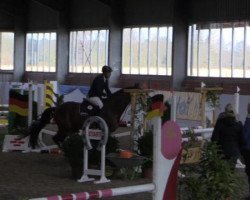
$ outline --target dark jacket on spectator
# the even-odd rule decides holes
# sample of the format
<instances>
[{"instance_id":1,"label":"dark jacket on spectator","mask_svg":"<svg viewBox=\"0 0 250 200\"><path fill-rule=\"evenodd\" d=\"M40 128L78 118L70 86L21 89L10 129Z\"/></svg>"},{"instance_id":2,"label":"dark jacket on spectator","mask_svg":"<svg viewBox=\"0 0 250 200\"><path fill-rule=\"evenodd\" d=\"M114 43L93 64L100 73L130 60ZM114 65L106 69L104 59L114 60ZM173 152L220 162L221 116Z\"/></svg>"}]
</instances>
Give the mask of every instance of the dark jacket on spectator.
<instances>
[{"instance_id":1,"label":"dark jacket on spectator","mask_svg":"<svg viewBox=\"0 0 250 200\"><path fill-rule=\"evenodd\" d=\"M247 115L244 125L243 132L244 142L242 148L250 151L250 116L248 113L248 117Z\"/></svg>"},{"instance_id":2,"label":"dark jacket on spectator","mask_svg":"<svg viewBox=\"0 0 250 200\"><path fill-rule=\"evenodd\" d=\"M211 141L216 141L218 145L220 145L221 148L226 158L229 159L234 158L235 163L237 159L239 156L240 158L240 147L242 144L243 139L242 134L243 126L241 122L240 121L236 121L235 116L231 113L225 113L219 117L217 121L213 131Z\"/></svg>"},{"instance_id":3,"label":"dark jacket on spectator","mask_svg":"<svg viewBox=\"0 0 250 200\"><path fill-rule=\"evenodd\" d=\"M242 155L244 159L245 164L246 166L245 171L248 177L249 190L250 192L250 114L248 114L246 118L244 125L243 132L244 142L242 146ZM250 112L250 103L248 106L248 113Z\"/></svg>"}]
</instances>

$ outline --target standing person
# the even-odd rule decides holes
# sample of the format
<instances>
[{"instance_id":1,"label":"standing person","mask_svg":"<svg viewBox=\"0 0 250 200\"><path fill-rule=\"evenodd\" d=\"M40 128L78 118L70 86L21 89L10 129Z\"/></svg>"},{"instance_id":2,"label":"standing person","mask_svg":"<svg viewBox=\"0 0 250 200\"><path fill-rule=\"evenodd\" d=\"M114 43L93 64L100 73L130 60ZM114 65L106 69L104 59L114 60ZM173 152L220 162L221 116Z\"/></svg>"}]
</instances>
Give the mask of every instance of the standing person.
<instances>
[{"instance_id":1,"label":"standing person","mask_svg":"<svg viewBox=\"0 0 250 200\"><path fill-rule=\"evenodd\" d=\"M88 93L88 100L92 103L99 106L100 110L103 106L103 103L111 96L111 92L109 88L109 84L108 82L111 75L112 70L113 71L111 67L106 65L102 67L102 74L101 74L96 77L95 78L92 83L90 89Z\"/></svg>"},{"instance_id":2,"label":"standing person","mask_svg":"<svg viewBox=\"0 0 250 200\"><path fill-rule=\"evenodd\" d=\"M248 112L244 125L243 130L243 134L244 142L242 146L242 155L244 159L245 163L246 166L245 171L248 177L249 189L249 193L250 191L250 103L248 103Z\"/></svg>"},{"instance_id":3,"label":"standing person","mask_svg":"<svg viewBox=\"0 0 250 200\"><path fill-rule=\"evenodd\" d=\"M211 140L217 142L217 143L220 147L224 155L226 160L228 160L231 165L232 165L232 169L234 169L238 158L240 157L240 147L242 143L242 134L243 126L241 122L236 120L235 113L234 115L233 107L231 104L227 104L225 108L225 112L218 117L216 124L213 131Z\"/></svg>"}]
</instances>

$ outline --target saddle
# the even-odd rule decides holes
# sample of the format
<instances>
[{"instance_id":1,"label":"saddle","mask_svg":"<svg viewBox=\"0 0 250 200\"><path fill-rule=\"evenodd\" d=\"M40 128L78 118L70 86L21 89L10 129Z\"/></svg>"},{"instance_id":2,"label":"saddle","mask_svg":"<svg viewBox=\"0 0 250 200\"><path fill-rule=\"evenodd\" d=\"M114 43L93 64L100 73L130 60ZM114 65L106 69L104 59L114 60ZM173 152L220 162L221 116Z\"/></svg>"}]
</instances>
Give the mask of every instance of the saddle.
<instances>
[{"instance_id":1,"label":"saddle","mask_svg":"<svg viewBox=\"0 0 250 200\"><path fill-rule=\"evenodd\" d=\"M84 99L82 103L80 105L80 115L85 117L88 116L95 116L99 114L97 113L99 113L101 109L100 110L99 106L95 105L88 100L89 99Z\"/></svg>"}]
</instances>

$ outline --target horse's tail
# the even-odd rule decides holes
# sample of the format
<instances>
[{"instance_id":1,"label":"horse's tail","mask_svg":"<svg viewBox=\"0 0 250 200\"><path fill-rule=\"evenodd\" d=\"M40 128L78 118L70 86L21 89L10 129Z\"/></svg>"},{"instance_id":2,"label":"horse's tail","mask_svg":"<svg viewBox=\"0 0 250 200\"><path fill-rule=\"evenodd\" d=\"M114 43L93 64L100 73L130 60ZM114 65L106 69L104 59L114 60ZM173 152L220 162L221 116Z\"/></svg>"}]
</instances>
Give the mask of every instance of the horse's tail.
<instances>
[{"instance_id":1,"label":"horse's tail","mask_svg":"<svg viewBox=\"0 0 250 200\"><path fill-rule=\"evenodd\" d=\"M33 122L29 128L28 133L30 137L29 140L29 147L30 145L32 149L35 149L38 145L38 138L40 131L47 125L39 120L34 122Z\"/></svg>"}]
</instances>

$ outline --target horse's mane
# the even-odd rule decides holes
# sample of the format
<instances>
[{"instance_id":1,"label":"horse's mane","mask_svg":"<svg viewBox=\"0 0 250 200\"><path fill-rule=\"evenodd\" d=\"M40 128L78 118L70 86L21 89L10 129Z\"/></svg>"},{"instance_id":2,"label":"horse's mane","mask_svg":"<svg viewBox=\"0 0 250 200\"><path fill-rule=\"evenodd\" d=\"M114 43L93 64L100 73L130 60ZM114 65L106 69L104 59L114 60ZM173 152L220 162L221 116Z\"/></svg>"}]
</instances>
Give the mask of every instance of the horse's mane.
<instances>
[{"instance_id":1,"label":"horse's mane","mask_svg":"<svg viewBox=\"0 0 250 200\"><path fill-rule=\"evenodd\" d=\"M130 100L130 94L124 91L124 89L121 89L111 94L110 98L104 103L104 107L106 107L108 105L109 108L111 106L112 108L112 104L117 104L119 101L119 104L124 104L121 102L124 102L127 98L130 102L129 98Z\"/></svg>"},{"instance_id":2,"label":"horse's mane","mask_svg":"<svg viewBox=\"0 0 250 200\"><path fill-rule=\"evenodd\" d=\"M115 92L111 94L111 98L115 96L122 95L120 94L124 93L124 89L122 89L124 88L120 89Z\"/></svg>"},{"instance_id":3,"label":"horse's mane","mask_svg":"<svg viewBox=\"0 0 250 200\"><path fill-rule=\"evenodd\" d=\"M125 92L125 89L138 89L138 85L136 85L134 86L128 87L120 89L117 91L111 94L110 98L105 102L104 107L108 106L108 107L113 105L113 107L116 103L116 105L118 104L123 105L126 104L127 106L130 101L131 97L130 98L130 94L129 92ZM118 103L119 102L121 103ZM106 103L106 106L105 105Z\"/></svg>"},{"instance_id":4,"label":"horse's mane","mask_svg":"<svg viewBox=\"0 0 250 200\"><path fill-rule=\"evenodd\" d=\"M130 102L131 98L130 94L129 92L125 92L124 89L135 89L135 87L127 87L129 88L124 88L117 91L112 94L109 99L105 102L103 107L100 112L99 116L103 118L106 122L109 128L110 132L111 132L115 131L118 126L119 120L122 114Z\"/></svg>"},{"instance_id":5,"label":"horse's mane","mask_svg":"<svg viewBox=\"0 0 250 200\"><path fill-rule=\"evenodd\" d=\"M111 98L116 97L114 96L118 96L126 92L123 90L128 89L140 89L139 85L138 84L134 84L136 85L132 86L120 89L117 91L113 93L112 92Z\"/></svg>"}]
</instances>

